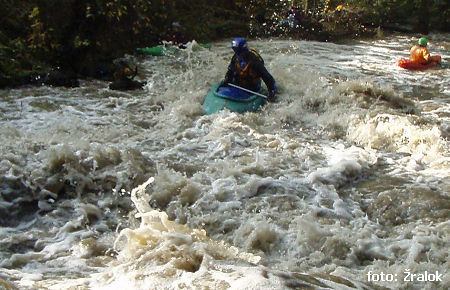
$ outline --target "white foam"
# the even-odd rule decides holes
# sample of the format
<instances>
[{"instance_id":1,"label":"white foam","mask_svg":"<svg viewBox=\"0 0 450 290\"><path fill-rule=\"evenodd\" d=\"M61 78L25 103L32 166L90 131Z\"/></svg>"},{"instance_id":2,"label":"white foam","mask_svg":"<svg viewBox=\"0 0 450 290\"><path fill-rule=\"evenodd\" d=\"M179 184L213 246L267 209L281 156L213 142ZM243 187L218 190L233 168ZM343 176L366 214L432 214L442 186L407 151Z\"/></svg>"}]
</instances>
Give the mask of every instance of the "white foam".
<instances>
[{"instance_id":1,"label":"white foam","mask_svg":"<svg viewBox=\"0 0 450 290\"><path fill-rule=\"evenodd\" d=\"M250 40L260 51L280 87L279 102L269 104L259 113L238 114L225 111L202 117L201 102L211 84L222 80L231 52L225 42L215 43L212 50L195 50L195 44L166 57L147 57L139 63L142 78L148 83L144 90L130 93L109 91L105 82L85 81L81 87L70 90L44 87L6 91L8 96L0 102L2 113L0 132L2 139L0 169L7 188L14 188L14 198L0 201L2 213L13 214L10 226L0 232L5 250L0 251L4 268L2 273L23 288L162 289L194 288L281 289L300 283L325 288L349 288L326 276L331 273L362 288L367 287L366 271L400 273L407 267L416 272L448 269L449 224L442 221L446 209L441 200L448 195L449 148L446 128L448 121L448 70L432 70L418 73L401 70L394 65L396 59L406 54L411 37L391 36L380 41L364 41L343 45L304 41L276 40ZM26 217L24 201L30 201L45 210L16 226L12 222ZM376 282L377 286L405 288L407 283L399 282L392 284ZM448 52L437 46L435 51L448 59ZM328 286L312 285L313 277ZM441 208L426 210L428 202ZM450 279L447 273L442 285L447 285ZM33 278L26 278L31 273L40 273Z\"/></svg>"}]
</instances>

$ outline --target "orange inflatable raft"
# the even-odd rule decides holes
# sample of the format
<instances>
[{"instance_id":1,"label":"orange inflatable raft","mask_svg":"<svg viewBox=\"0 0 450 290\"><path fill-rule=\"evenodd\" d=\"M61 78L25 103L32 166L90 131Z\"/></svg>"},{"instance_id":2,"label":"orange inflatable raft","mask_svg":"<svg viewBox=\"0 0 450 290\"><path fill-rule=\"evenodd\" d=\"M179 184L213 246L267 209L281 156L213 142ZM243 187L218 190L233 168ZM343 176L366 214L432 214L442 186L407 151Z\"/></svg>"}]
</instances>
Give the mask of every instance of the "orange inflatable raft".
<instances>
[{"instance_id":1,"label":"orange inflatable raft","mask_svg":"<svg viewBox=\"0 0 450 290\"><path fill-rule=\"evenodd\" d=\"M405 69L412 70L424 70L438 66L441 62L441 56L439 55L433 55L435 56L431 56L431 62L430 62L426 64L422 64L414 62L409 59L400 59L398 62L398 66Z\"/></svg>"}]
</instances>

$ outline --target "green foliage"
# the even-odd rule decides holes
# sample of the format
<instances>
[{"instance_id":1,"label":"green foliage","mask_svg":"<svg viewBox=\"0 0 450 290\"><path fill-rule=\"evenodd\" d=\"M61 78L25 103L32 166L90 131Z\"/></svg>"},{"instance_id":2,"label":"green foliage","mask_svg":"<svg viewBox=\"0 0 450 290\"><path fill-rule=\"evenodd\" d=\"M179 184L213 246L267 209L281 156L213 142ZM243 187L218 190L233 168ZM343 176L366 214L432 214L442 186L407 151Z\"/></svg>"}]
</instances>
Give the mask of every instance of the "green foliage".
<instances>
[{"instance_id":1,"label":"green foliage","mask_svg":"<svg viewBox=\"0 0 450 290\"><path fill-rule=\"evenodd\" d=\"M342 1L348 3L351 5L365 9L368 15L370 15L370 20L373 24L382 26L391 23L410 25L417 31L427 33L429 29L438 30L448 30L450 25L450 5L449 1L443 0L378 0L374 1L370 0L347 0L349 1Z\"/></svg>"}]
</instances>

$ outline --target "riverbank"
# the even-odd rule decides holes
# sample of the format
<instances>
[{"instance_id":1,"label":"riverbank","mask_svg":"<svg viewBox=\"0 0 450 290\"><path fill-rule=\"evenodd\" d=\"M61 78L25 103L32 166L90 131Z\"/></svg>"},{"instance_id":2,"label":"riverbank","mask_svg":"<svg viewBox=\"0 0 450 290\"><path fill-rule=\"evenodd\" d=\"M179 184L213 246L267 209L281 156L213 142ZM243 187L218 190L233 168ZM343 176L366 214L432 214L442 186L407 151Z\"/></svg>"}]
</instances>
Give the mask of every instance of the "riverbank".
<instances>
[{"instance_id":1,"label":"riverbank","mask_svg":"<svg viewBox=\"0 0 450 290\"><path fill-rule=\"evenodd\" d=\"M240 3L240 1L210 3L203 1L197 1L193 4L153 2L140 1L136 2L122 1L112 4L107 1L98 1L94 3L71 0L61 4L55 0L43 2L35 1L4 2L4 9L0 14L2 18L0 32L0 88L28 85L43 85L72 87L78 85L78 79L91 78L110 80L114 72L113 60L121 57L126 54L135 54L136 48L158 45L164 40L168 41L183 42L194 39L199 42L211 42L239 35L255 38L265 38L280 37L296 39L339 42L344 40L377 37L384 30L392 31L399 30L414 32L439 22L438 15L430 18L426 24L417 25L421 20L410 13L415 7L402 7L401 13L389 6L367 7L357 1L343 5L333 1L319 1L313 6L307 1L299 7L289 9L290 1L281 1L276 3L260 5ZM440 9L444 18L449 12L449 8L432 3L430 12ZM442 29L447 26L435 26Z\"/></svg>"}]
</instances>

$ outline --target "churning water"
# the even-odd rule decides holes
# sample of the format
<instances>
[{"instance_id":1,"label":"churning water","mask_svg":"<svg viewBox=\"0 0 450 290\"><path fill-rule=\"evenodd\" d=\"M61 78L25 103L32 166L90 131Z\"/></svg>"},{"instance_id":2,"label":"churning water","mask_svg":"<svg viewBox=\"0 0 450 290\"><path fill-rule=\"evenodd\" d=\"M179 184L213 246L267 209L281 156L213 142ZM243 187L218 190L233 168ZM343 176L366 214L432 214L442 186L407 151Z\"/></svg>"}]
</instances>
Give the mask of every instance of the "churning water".
<instances>
[{"instance_id":1,"label":"churning water","mask_svg":"<svg viewBox=\"0 0 450 290\"><path fill-rule=\"evenodd\" d=\"M227 42L215 43L209 51L194 45L168 56L139 58L140 78L148 82L143 91L126 93L108 90L106 81L86 81L77 89L34 87L0 91L0 179L0 288L15 289L295 289L448 289L450 285L450 151L450 72L448 68L412 72L396 67L395 60L407 56L413 37L399 35L376 40L340 44L286 40L254 40L249 43L259 50L279 86L279 102L267 105L261 112L240 115L226 111L213 115L203 115L201 103L210 85L223 78L231 53ZM443 56L444 64L449 62L449 34L431 36L430 50Z\"/></svg>"}]
</instances>

